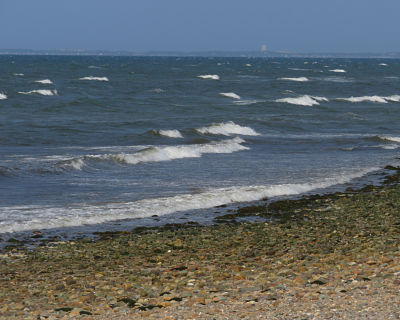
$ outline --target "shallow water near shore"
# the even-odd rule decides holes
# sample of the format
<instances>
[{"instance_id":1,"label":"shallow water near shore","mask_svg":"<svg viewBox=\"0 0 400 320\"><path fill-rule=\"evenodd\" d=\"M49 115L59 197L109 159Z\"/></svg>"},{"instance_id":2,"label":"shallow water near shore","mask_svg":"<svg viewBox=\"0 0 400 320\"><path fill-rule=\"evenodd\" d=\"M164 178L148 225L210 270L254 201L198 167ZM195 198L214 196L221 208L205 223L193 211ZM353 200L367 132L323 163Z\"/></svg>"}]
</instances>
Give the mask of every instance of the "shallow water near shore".
<instances>
[{"instance_id":1,"label":"shallow water near shore","mask_svg":"<svg viewBox=\"0 0 400 320\"><path fill-rule=\"evenodd\" d=\"M319 192L379 182L379 171L388 164L397 165L400 147L399 109L400 105L400 61L376 59L294 59L107 57L45 57L1 56L0 60L3 68L0 85L0 234L11 236L46 229L49 234L85 234L100 230L129 230L138 226L191 221L206 224L223 211L234 209L241 203ZM229 207L215 209L223 204Z\"/></svg>"}]
</instances>

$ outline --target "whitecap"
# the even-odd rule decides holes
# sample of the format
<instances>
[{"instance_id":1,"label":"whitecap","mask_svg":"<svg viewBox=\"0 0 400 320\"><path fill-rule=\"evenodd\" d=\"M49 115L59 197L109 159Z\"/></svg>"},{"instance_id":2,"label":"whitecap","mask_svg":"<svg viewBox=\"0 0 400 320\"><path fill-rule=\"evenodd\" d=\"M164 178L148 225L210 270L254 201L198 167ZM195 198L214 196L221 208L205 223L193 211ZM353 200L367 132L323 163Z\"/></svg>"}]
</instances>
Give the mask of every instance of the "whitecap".
<instances>
[{"instance_id":1,"label":"whitecap","mask_svg":"<svg viewBox=\"0 0 400 320\"><path fill-rule=\"evenodd\" d=\"M385 63L380 63L379 66L389 66Z\"/></svg>"},{"instance_id":2,"label":"whitecap","mask_svg":"<svg viewBox=\"0 0 400 320\"><path fill-rule=\"evenodd\" d=\"M245 64L245 66L249 67L253 66L250 64Z\"/></svg>"},{"instance_id":3,"label":"whitecap","mask_svg":"<svg viewBox=\"0 0 400 320\"><path fill-rule=\"evenodd\" d=\"M46 84L53 84L53 83L52 81L48 79L43 79L45 80L38 80L34 81L37 83Z\"/></svg>"},{"instance_id":4,"label":"whitecap","mask_svg":"<svg viewBox=\"0 0 400 320\"><path fill-rule=\"evenodd\" d=\"M235 100L233 103L236 105L249 105L261 102L263 102L263 100Z\"/></svg>"},{"instance_id":5,"label":"whitecap","mask_svg":"<svg viewBox=\"0 0 400 320\"><path fill-rule=\"evenodd\" d=\"M44 206L13 206L0 208L0 218L3 222L0 226L0 233L14 232L26 230L43 229L72 226L88 225L126 219L150 217L155 214L161 216L169 214L191 210L212 208L216 206L234 203L254 201L281 196L291 196L350 182L371 172L378 170L378 168L360 169L355 172L345 172L312 182L287 184L263 185L236 186L210 189L197 193L189 193L166 197L154 198L122 203L109 203L105 204L62 207ZM30 212L29 216L23 215L24 219L21 219L21 212Z\"/></svg>"},{"instance_id":6,"label":"whitecap","mask_svg":"<svg viewBox=\"0 0 400 320\"><path fill-rule=\"evenodd\" d=\"M15 73L12 75L17 76L24 76L24 74L22 73Z\"/></svg>"},{"instance_id":7,"label":"whitecap","mask_svg":"<svg viewBox=\"0 0 400 320\"><path fill-rule=\"evenodd\" d=\"M289 70L298 71L310 71L313 69L298 68L288 68Z\"/></svg>"},{"instance_id":8,"label":"whitecap","mask_svg":"<svg viewBox=\"0 0 400 320\"><path fill-rule=\"evenodd\" d=\"M231 121L228 122L213 124L209 126L196 129L199 133L203 134L224 135L226 136L237 135L258 136L260 134L253 130L252 128L238 125Z\"/></svg>"},{"instance_id":9,"label":"whitecap","mask_svg":"<svg viewBox=\"0 0 400 320\"><path fill-rule=\"evenodd\" d=\"M386 136L378 136L378 138L382 140L389 141L393 142L400 143L400 137L392 136L388 136L384 135Z\"/></svg>"},{"instance_id":10,"label":"whitecap","mask_svg":"<svg viewBox=\"0 0 400 320\"><path fill-rule=\"evenodd\" d=\"M56 95L58 94L57 90L46 90L43 89L39 90L34 90L26 92L19 92L17 93L29 95L32 94L38 94L47 96L51 96Z\"/></svg>"},{"instance_id":11,"label":"whitecap","mask_svg":"<svg viewBox=\"0 0 400 320\"><path fill-rule=\"evenodd\" d=\"M0 93L0 100L6 100L8 98L7 95L6 95L2 93Z\"/></svg>"},{"instance_id":12,"label":"whitecap","mask_svg":"<svg viewBox=\"0 0 400 320\"><path fill-rule=\"evenodd\" d=\"M346 73L346 71L342 69L334 69L332 70L328 70L331 72L342 73Z\"/></svg>"},{"instance_id":13,"label":"whitecap","mask_svg":"<svg viewBox=\"0 0 400 320\"><path fill-rule=\"evenodd\" d=\"M183 137L179 130L174 129L172 130L159 130L158 133L160 135L172 138L183 138Z\"/></svg>"},{"instance_id":14,"label":"whitecap","mask_svg":"<svg viewBox=\"0 0 400 320\"><path fill-rule=\"evenodd\" d=\"M336 100L339 100L346 101L354 103L365 102L386 103L387 103L387 99L386 101L385 97L379 96L369 96L353 97L354 96L347 98L336 98Z\"/></svg>"},{"instance_id":15,"label":"whitecap","mask_svg":"<svg viewBox=\"0 0 400 320\"><path fill-rule=\"evenodd\" d=\"M287 78L278 78L278 80L294 81L299 82L305 82L309 81L309 79L305 77L290 78L286 77Z\"/></svg>"},{"instance_id":16,"label":"whitecap","mask_svg":"<svg viewBox=\"0 0 400 320\"><path fill-rule=\"evenodd\" d=\"M100 77L86 76L88 77L83 77L78 80L87 80L102 81L108 81L110 80L106 77Z\"/></svg>"},{"instance_id":17,"label":"whitecap","mask_svg":"<svg viewBox=\"0 0 400 320\"><path fill-rule=\"evenodd\" d=\"M319 105L319 102L325 102L329 101L327 98L323 97L318 97L306 95L305 95L295 98L284 98L275 100L275 102L292 104L304 106L308 106Z\"/></svg>"},{"instance_id":18,"label":"whitecap","mask_svg":"<svg viewBox=\"0 0 400 320\"><path fill-rule=\"evenodd\" d=\"M196 77L204 79L207 79L218 80L221 78L217 75L200 75Z\"/></svg>"},{"instance_id":19,"label":"whitecap","mask_svg":"<svg viewBox=\"0 0 400 320\"><path fill-rule=\"evenodd\" d=\"M168 161L186 158L199 158L204 154L226 154L249 149L248 147L242 145L245 141L237 137L232 139L213 142L206 144L183 145L175 146L150 146L133 153L119 153L113 154L87 155L83 157L71 159L68 161L63 161L60 165L63 167L71 167L75 169L81 170L86 161L95 160L111 161L117 163L135 165L140 163Z\"/></svg>"},{"instance_id":20,"label":"whitecap","mask_svg":"<svg viewBox=\"0 0 400 320\"><path fill-rule=\"evenodd\" d=\"M385 100L392 102L400 102L400 95L391 95L393 96L389 96L385 97Z\"/></svg>"},{"instance_id":21,"label":"whitecap","mask_svg":"<svg viewBox=\"0 0 400 320\"><path fill-rule=\"evenodd\" d=\"M240 99L242 98L238 95L232 92L227 92L229 93L219 93L220 95L231 98L236 99Z\"/></svg>"}]
</instances>

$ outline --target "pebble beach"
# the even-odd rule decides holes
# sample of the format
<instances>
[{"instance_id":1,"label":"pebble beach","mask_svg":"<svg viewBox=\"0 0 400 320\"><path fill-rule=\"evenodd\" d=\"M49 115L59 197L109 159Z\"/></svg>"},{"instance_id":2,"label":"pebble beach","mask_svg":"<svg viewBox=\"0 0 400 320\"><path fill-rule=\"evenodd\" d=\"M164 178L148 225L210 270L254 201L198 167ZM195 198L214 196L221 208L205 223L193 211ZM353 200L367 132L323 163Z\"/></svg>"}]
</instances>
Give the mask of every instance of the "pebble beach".
<instances>
[{"instance_id":1,"label":"pebble beach","mask_svg":"<svg viewBox=\"0 0 400 320\"><path fill-rule=\"evenodd\" d=\"M191 223L153 228L142 228L127 232L100 232L95 239L86 238L65 242L44 242L31 250L24 244L9 239L0 256L0 319L261 319L400 319L400 192L398 168L390 168L393 172L381 186L367 186L360 190L349 189L345 192L325 195L304 196L298 199L272 202L264 206L243 207L230 214L218 218L214 226L201 226ZM236 222L237 217L252 216L268 217L267 222Z\"/></svg>"}]
</instances>

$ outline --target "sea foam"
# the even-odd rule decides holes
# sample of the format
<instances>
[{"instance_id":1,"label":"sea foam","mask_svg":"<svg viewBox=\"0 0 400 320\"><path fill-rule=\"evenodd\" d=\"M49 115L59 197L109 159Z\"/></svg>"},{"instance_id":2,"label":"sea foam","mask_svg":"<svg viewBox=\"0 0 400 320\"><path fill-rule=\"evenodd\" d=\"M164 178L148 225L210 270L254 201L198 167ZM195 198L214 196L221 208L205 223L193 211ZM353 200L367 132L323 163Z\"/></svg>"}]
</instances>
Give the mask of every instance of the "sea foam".
<instances>
[{"instance_id":1,"label":"sea foam","mask_svg":"<svg viewBox=\"0 0 400 320\"><path fill-rule=\"evenodd\" d=\"M57 90L52 90L43 89L39 90L34 90L26 92L19 92L17 93L28 95L33 94L37 94L41 95L50 96L56 95L58 94Z\"/></svg>"},{"instance_id":2,"label":"sea foam","mask_svg":"<svg viewBox=\"0 0 400 320\"><path fill-rule=\"evenodd\" d=\"M196 77L204 79L207 79L218 80L221 78L217 75L200 75Z\"/></svg>"},{"instance_id":3,"label":"sea foam","mask_svg":"<svg viewBox=\"0 0 400 320\"><path fill-rule=\"evenodd\" d=\"M296 78L278 78L278 80L294 81L299 82L306 82L310 80L306 77L298 77Z\"/></svg>"},{"instance_id":4,"label":"sea foam","mask_svg":"<svg viewBox=\"0 0 400 320\"><path fill-rule=\"evenodd\" d=\"M47 84L53 84L53 82L52 81L48 79L43 79L45 80L39 80L35 81L36 83Z\"/></svg>"},{"instance_id":5,"label":"sea foam","mask_svg":"<svg viewBox=\"0 0 400 320\"><path fill-rule=\"evenodd\" d=\"M393 142L400 143L400 137L392 136L377 136L378 138L382 140L389 141Z\"/></svg>"},{"instance_id":6,"label":"sea foam","mask_svg":"<svg viewBox=\"0 0 400 320\"><path fill-rule=\"evenodd\" d=\"M159 130L158 133L160 135L172 138L183 138L183 137L179 130L174 129L172 130Z\"/></svg>"},{"instance_id":7,"label":"sea foam","mask_svg":"<svg viewBox=\"0 0 400 320\"><path fill-rule=\"evenodd\" d=\"M304 106L308 106L319 105L319 102L326 102L330 101L327 98L323 97L312 96L306 95L305 95L295 98L284 98L275 100L275 102L292 104Z\"/></svg>"},{"instance_id":8,"label":"sea foam","mask_svg":"<svg viewBox=\"0 0 400 320\"><path fill-rule=\"evenodd\" d=\"M106 77L102 77L86 76L88 77L83 77L78 80L85 80L100 81L108 81L110 80Z\"/></svg>"},{"instance_id":9,"label":"sea foam","mask_svg":"<svg viewBox=\"0 0 400 320\"><path fill-rule=\"evenodd\" d=\"M245 141L239 138L233 138L233 139L218 141L205 144L184 145L174 146L153 146L144 148L134 153L124 153L93 155L88 155L78 158L71 159L68 161L63 161L60 165L63 167L71 167L75 169L81 170L86 163L91 160L96 160L109 161L117 163L135 165L140 163L169 161L178 159L189 158L198 158L205 154L220 154L231 153L244 150L249 150L249 148L242 145Z\"/></svg>"},{"instance_id":10,"label":"sea foam","mask_svg":"<svg viewBox=\"0 0 400 320\"><path fill-rule=\"evenodd\" d=\"M225 136L238 135L257 136L260 134L255 131L252 128L238 125L231 121L228 122L213 124L210 126L199 128L195 130L202 134L225 135Z\"/></svg>"},{"instance_id":11,"label":"sea foam","mask_svg":"<svg viewBox=\"0 0 400 320\"><path fill-rule=\"evenodd\" d=\"M6 95L2 93L0 93L0 100L6 100L7 99L7 95Z\"/></svg>"},{"instance_id":12,"label":"sea foam","mask_svg":"<svg viewBox=\"0 0 400 320\"><path fill-rule=\"evenodd\" d=\"M227 92L229 93L220 93L220 95L231 98L236 99L240 99L242 98L238 95L232 92Z\"/></svg>"},{"instance_id":13,"label":"sea foam","mask_svg":"<svg viewBox=\"0 0 400 320\"><path fill-rule=\"evenodd\" d=\"M170 197L154 198L122 203L109 203L105 204L63 207L42 206L38 207L32 206L17 206L0 208L0 219L4 221L0 226L0 233L39 229L43 229L72 226L88 225L126 219L150 217L152 214L161 216L177 212L192 210L212 208L216 206L234 203L253 201L280 196L296 195L340 184L348 183L353 179L361 177L370 172L377 170L379 168L370 168L351 173L347 172L314 182L289 184L238 186L210 189L200 193L182 194ZM21 219L21 212L29 211L30 215L24 215L24 220Z\"/></svg>"},{"instance_id":14,"label":"sea foam","mask_svg":"<svg viewBox=\"0 0 400 320\"><path fill-rule=\"evenodd\" d=\"M358 97L340 98L336 98L336 100L339 100L346 101L354 103L365 102L383 103L394 102L400 102L400 95L384 96L379 96L376 95L372 96L362 96Z\"/></svg>"},{"instance_id":15,"label":"sea foam","mask_svg":"<svg viewBox=\"0 0 400 320\"><path fill-rule=\"evenodd\" d=\"M333 69L328 71L331 71L329 72L342 73L346 73L346 70L340 69Z\"/></svg>"}]
</instances>

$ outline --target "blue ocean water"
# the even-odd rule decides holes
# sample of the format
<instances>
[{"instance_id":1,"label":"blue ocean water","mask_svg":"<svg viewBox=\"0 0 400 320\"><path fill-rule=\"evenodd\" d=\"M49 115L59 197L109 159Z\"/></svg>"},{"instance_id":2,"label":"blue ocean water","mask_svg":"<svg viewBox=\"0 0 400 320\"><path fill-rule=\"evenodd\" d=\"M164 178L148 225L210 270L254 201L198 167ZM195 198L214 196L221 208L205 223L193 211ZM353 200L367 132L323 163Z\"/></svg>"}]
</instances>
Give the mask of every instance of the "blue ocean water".
<instances>
[{"instance_id":1,"label":"blue ocean water","mask_svg":"<svg viewBox=\"0 0 400 320\"><path fill-rule=\"evenodd\" d=\"M216 206L319 191L339 185L355 184L390 164L398 164L400 141L400 61L371 59L313 59L153 57L9 56L0 56L0 233L87 226L99 228L106 223L135 226L152 217L179 217L189 220L210 216Z\"/></svg>"}]
</instances>

